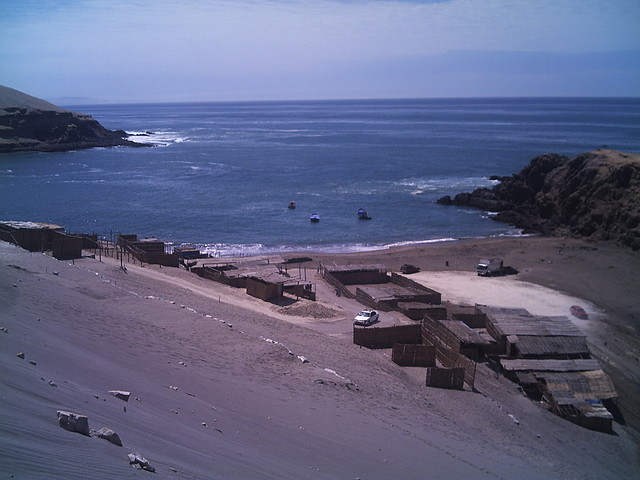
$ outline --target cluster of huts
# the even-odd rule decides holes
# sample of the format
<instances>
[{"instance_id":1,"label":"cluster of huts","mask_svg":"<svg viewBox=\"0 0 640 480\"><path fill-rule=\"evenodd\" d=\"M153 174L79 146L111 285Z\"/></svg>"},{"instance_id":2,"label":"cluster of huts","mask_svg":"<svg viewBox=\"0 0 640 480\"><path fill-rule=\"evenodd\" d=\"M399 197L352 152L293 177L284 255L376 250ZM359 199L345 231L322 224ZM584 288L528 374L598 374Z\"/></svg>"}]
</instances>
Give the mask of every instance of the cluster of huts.
<instances>
[{"instance_id":1,"label":"cluster of huts","mask_svg":"<svg viewBox=\"0 0 640 480\"><path fill-rule=\"evenodd\" d=\"M351 266L321 267L324 278L344 295L348 295L365 305L381 311L400 311L415 322L387 327L353 327L353 340L355 344L371 348L392 348L392 361L400 365L426 367L426 385L434 387L463 389L465 384L474 390L476 362L481 359L488 361L510 379L519 384L528 395L542 402L557 415L590 429L611 432L613 417L609 410L615 411L616 390L596 359L591 358L585 335L565 316L536 316L521 308L506 308L477 305L470 307L444 307L439 293L398 274L389 275L382 266Z\"/></svg>"},{"instance_id":2,"label":"cluster of huts","mask_svg":"<svg viewBox=\"0 0 640 480\"><path fill-rule=\"evenodd\" d=\"M521 385L526 393L545 402L555 414L590 429L611 432L613 417L607 407L615 411L616 392L612 382L596 359L591 358L585 335L565 316L548 317L532 315L524 309L477 306L476 309L486 328L494 340L494 355L506 376Z\"/></svg>"},{"instance_id":3,"label":"cluster of huts","mask_svg":"<svg viewBox=\"0 0 640 480\"><path fill-rule=\"evenodd\" d=\"M382 312L399 311L408 318L407 324L385 327L353 327L353 343L370 348L392 348L392 361L400 365L425 367L427 386L457 389L474 388L477 361L485 358L532 397L541 400L557 415L590 429L611 432L617 393L611 381L596 359L591 358L585 335L565 316L536 316L523 309L483 306L448 308L441 304L441 294L379 265L320 265L318 270L325 281L335 288L336 294L354 299L361 304ZM69 235L58 225L28 222L0 222L0 239L33 251L51 250L56 259L80 258L83 249L93 249L112 256L129 257L140 262L176 267L183 265L198 276L246 290L249 295L268 301L283 299L284 294L316 300L315 285L307 279L299 264L303 259L289 261L257 258L232 262L214 261L193 247L178 247L167 253L165 242L152 238L138 239L136 235L117 235L115 242L105 242L95 235Z\"/></svg>"}]
</instances>

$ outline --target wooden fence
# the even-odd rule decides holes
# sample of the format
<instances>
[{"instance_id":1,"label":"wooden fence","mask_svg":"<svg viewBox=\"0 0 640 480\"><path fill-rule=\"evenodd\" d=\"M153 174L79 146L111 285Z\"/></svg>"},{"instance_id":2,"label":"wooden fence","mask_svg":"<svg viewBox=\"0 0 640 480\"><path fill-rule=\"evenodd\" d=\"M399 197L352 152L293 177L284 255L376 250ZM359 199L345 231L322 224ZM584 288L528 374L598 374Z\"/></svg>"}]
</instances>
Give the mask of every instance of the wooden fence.
<instances>
[{"instance_id":1,"label":"wooden fence","mask_svg":"<svg viewBox=\"0 0 640 480\"><path fill-rule=\"evenodd\" d=\"M462 390L465 379L465 369L461 367L459 368L442 368L433 367L427 368L425 386L440 388L453 389Z\"/></svg>"},{"instance_id":2,"label":"wooden fence","mask_svg":"<svg viewBox=\"0 0 640 480\"><path fill-rule=\"evenodd\" d=\"M436 367L435 351L435 347L421 344L404 344L394 343L392 349L392 361L401 366L424 367Z\"/></svg>"},{"instance_id":3,"label":"wooden fence","mask_svg":"<svg viewBox=\"0 0 640 480\"><path fill-rule=\"evenodd\" d=\"M422 343L421 327L420 324L404 325L388 327L361 327L353 325L353 343L362 346L369 348L391 348L395 343L408 344L418 344Z\"/></svg>"},{"instance_id":4,"label":"wooden fence","mask_svg":"<svg viewBox=\"0 0 640 480\"><path fill-rule=\"evenodd\" d=\"M474 386L476 369L476 362L468 358L460 353L460 346L459 339L436 321L427 317L423 321L421 327L422 339L425 344L434 346L436 350L436 358L445 368L456 368L460 367L464 369L464 380L473 390Z\"/></svg>"}]
</instances>

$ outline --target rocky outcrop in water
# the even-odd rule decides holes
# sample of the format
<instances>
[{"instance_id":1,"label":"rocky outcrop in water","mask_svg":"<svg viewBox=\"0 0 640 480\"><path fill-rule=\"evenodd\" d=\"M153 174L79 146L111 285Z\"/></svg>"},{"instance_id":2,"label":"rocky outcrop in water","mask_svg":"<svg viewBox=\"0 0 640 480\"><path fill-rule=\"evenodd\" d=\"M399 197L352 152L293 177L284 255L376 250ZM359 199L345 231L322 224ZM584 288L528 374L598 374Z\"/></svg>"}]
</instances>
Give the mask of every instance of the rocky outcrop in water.
<instances>
[{"instance_id":1,"label":"rocky outcrop in water","mask_svg":"<svg viewBox=\"0 0 640 480\"><path fill-rule=\"evenodd\" d=\"M640 155L607 150L600 150L579 155L572 159L558 154L546 154L536 157L520 172L509 177L494 177L501 182L493 188L479 188L470 193L459 193L453 199L447 195L438 200L439 204L448 205L469 206L497 213L496 220L512 224L528 233L537 233L553 236L565 235L596 240L613 240L636 249L640 249Z\"/></svg>"},{"instance_id":2,"label":"rocky outcrop in water","mask_svg":"<svg viewBox=\"0 0 640 480\"><path fill-rule=\"evenodd\" d=\"M42 100L4 86L0 86L0 152L35 151L62 151L100 147L123 146L144 146L144 144L132 142L126 139L127 135L123 130L109 131L91 116L66 110Z\"/></svg>"}]
</instances>

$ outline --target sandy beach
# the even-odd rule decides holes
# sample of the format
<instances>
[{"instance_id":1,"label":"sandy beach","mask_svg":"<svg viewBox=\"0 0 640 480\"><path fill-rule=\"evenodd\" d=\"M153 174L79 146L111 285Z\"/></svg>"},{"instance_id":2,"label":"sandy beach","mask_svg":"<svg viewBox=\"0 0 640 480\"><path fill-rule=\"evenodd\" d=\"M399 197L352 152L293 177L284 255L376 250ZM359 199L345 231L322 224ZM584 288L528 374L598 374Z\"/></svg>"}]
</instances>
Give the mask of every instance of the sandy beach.
<instances>
[{"instance_id":1,"label":"sandy beach","mask_svg":"<svg viewBox=\"0 0 640 480\"><path fill-rule=\"evenodd\" d=\"M126 264L126 271L112 258L85 258L65 262L0 242L0 284L1 442L0 471L13 478L142 478L150 473L132 468L126 455L136 451L145 457L162 478L457 479L461 478L600 479L634 478L640 471L640 419L635 409L640 397L640 302L637 291L640 256L630 249L559 238L520 237L428 244L352 254L314 254L303 267L316 286L318 302L303 300L279 305L258 300L239 290L198 277L184 269ZM614 381L624 422L614 422L614 434L591 431L557 417L523 395L514 384L482 363L477 364L476 392L425 388L422 368L401 368L391 361L389 350L369 350L352 344L352 318L361 306L336 294L315 271L318 264L380 264L395 272L406 262L422 268L412 279L441 292L444 302L522 307L543 315L569 315L568 306L578 303L589 312L589 321L572 318L588 337L590 350ZM66 431L57 425L58 409L86 415L92 430L108 427L118 433L124 446ZM500 257L519 273L497 278L478 278L473 270L480 257ZM398 314L384 314L383 324L407 322ZM127 402L109 394L113 389L132 392Z\"/></svg>"}]
</instances>

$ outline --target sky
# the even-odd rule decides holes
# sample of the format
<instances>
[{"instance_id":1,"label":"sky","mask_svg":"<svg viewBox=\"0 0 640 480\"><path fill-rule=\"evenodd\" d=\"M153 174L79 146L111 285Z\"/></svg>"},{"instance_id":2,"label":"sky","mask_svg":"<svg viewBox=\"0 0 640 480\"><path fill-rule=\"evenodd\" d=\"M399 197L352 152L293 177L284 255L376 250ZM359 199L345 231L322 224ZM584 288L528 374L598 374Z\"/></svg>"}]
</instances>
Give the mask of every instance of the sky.
<instances>
[{"instance_id":1,"label":"sky","mask_svg":"<svg viewBox=\"0 0 640 480\"><path fill-rule=\"evenodd\" d=\"M640 97L640 0L189 0L0 0L0 84L55 103L136 103L159 102L409 98L577 96Z\"/></svg>"}]
</instances>

